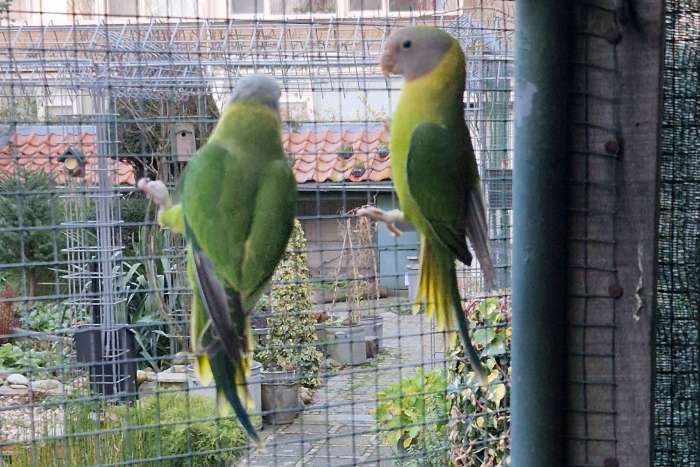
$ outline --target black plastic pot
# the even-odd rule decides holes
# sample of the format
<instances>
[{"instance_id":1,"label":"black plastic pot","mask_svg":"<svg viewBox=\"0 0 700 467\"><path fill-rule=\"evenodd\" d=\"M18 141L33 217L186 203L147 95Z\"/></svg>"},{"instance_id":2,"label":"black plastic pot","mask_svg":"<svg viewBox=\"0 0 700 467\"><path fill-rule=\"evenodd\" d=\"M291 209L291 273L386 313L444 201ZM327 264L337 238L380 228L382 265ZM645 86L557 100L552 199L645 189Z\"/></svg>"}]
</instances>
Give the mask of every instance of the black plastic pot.
<instances>
[{"instance_id":1,"label":"black plastic pot","mask_svg":"<svg viewBox=\"0 0 700 467\"><path fill-rule=\"evenodd\" d=\"M90 389L93 394L116 397L123 400L135 399L137 395L136 376L137 367L134 335L127 325L116 326L107 329L99 325L88 325L81 328L74 333L74 338L78 361L82 363L88 364ZM105 346L108 336L114 340L112 355L105 355Z\"/></svg>"}]
</instances>

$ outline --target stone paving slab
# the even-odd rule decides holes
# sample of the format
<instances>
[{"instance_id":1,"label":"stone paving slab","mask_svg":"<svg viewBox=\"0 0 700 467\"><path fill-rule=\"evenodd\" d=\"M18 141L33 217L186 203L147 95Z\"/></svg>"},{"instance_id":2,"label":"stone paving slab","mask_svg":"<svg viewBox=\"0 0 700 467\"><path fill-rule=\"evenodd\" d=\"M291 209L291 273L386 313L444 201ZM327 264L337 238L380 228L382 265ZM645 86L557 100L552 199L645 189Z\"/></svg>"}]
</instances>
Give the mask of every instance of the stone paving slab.
<instances>
[{"instance_id":1,"label":"stone paving slab","mask_svg":"<svg viewBox=\"0 0 700 467\"><path fill-rule=\"evenodd\" d=\"M389 447L383 445L381 438L375 431L373 410L377 407L377 393L391 384L414 374L417 367L423 366L427 370L434 366L442 366L442 338L423 315L399 315L386 311L383 315L384 336L379 357L361 366L343 369L324 378L323 385L315 392L312 402L292 424L274 427L266 426L261 433L267 444L265 450L253 451L238 465L254 467L293 466L336 466L373 465L382 467L396 465L391 459L394 455ZM438 355L438 362L433 359L433 355Z\"/></svg>"}]
</instances>

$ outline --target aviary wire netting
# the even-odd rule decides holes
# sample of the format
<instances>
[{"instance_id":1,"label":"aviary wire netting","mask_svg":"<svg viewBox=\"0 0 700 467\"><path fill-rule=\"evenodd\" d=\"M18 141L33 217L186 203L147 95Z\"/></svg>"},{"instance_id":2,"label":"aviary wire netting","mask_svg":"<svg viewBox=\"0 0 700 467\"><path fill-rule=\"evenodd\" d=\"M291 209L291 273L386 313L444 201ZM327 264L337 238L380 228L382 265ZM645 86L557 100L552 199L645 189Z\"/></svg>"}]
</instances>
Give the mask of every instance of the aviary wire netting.
<instances>
[{"instance_id":1,"label":"aviary wire netting","mask_svg":"<svg viewBox=\"0 0 700 467\"><path fill-rule=\"evenodd\" d=\"M700 129L697 124L700 113L700 23L697 2L679 0L666 1L666 18L665 63L663 79L663 121L661 134L659 250L656 323L656 383L655 387L656 445L656 466L695 465L700 462L700 350L698 346L700 293L700 277L698 216L700 212L698 175L700 171Z\"/></svg>"},{"instance_id":2,"label":"aviary wire netting","mask_svg":"<svg viewBox=\"0 0 700 467\"><path fill-rule=\"evenodd\" d=\"M510 304L513 1L285 0L103 0L12 1L0 3L0 466L121 465L448 465L508 465ZM255 364L248 382L255 403L254 418L266 447L250 446L235 417L217 408L212 387L202 385L193 371L187 336L191 293L185 276L182 238L157 227L154 208L133 186L142 175L164 180L173 188L183 168L207 139L237 78L256 72L272 76L282 85L283 142L299 186L298 225L284 259L254 313ZM354 217L354 209L369 203L386 209L397 206L391 182L388 120L399 95L401 80L383 78L376 61L390 31L408 24L432 24L446 29L459 39L468 56L466 111L484 185L492 249L501 295L484 297L479 267L460 269L460 284L466 312L476 327L472 335L491 370L490 385L482 390L458 353L446 352L443 335L423 313L412 314L411 304L417 281L417 234L407 225L403 236L393 239L384 228Z\"/></svg>"}]
</instances>

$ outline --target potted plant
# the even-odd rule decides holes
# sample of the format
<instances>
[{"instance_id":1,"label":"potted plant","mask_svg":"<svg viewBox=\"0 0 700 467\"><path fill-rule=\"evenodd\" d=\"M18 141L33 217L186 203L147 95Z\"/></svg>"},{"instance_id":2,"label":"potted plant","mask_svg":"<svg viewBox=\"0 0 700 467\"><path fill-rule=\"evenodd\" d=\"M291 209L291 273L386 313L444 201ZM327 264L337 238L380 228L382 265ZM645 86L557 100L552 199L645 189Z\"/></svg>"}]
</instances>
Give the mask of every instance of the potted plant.
<instances>
[{"instance_id":1,"label":"potted plant","mask_svg":"<svg viewBox=\"0 0 700 467\"><path fill-rule=\"evenodd\" d=\"M336 319L326 326L327 352L329 357L341 364L346 365L357 365L364 364L367 360L367 355L365 339L366 335L366 329L364 325L360 323L359 314L350 309L347 318L343 319Z\"/></svg>"},{"instance_id":2,"label":"potted plant","mask_svg":"<svg viewBox=\"0 0 700 467\"><path fill-rule=\"evenodd\" d=\"M317 387L319 383L319 370L323 355L316 349L316 325L310 301L309 272L305 253L306 243L300 222L296 221L285 255L273 275L270 297L270 308L267 320L268 330L256 352L256 358L263 366L261 377L261 395L263 411L270 412L264 417L269 423L291 423L302 407L299 397L299 385L311 388Z\"/></svg>"}]
</instances>

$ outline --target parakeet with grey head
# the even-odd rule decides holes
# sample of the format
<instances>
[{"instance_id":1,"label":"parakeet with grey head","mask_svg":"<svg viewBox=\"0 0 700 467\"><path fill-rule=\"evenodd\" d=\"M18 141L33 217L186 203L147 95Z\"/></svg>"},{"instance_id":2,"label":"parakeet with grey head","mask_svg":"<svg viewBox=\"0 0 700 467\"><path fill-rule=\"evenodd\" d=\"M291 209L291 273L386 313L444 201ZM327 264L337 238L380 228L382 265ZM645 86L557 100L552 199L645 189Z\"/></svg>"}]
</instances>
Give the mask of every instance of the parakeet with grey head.
<instances>
[{"instance_id":1,"label":"parakeet with grey head","mask_svg":"<svg viewBox=\"0 0 700 467\"><path fill-rule=\"evenodd\" d=\"M249 314L271 277L284 252L293 227L297 199L296 183L282 147L279 108L280 89L274 80L264 76L254 75L240 79L206 144L196 152L183 174L179 184L180 203L173 206L163 182L141 179L138 186L160 205L159 220L161 224L186 235L188 275L193 287L193 301L191 317L191 347L196 356L196 368L203 384L208 384L213 377L217 385L219 398L228 401L251 438L258 440L257 434L250 421L246 408L250 403L246 382L252 360L253 340L250 331Z\"/></svg>"},{"instance_id":2,"label":"parakeet with grey head","mask_svg":"<svg viewBox=\"0 0 700 467\"><path fill-rule=\"evenodd\" d=\"M485 385L487 376L469 336L458 287L455 264L456 259L467 265L471 265L472 257L467 245L468 238L481 266L487 290L494 286L494 272L490 254L486 216L476 160L465 118L463 101L466 71L465 57L459 42L445 31L431 27L407 27L393 32L386 41L380 61L384 75L395 74L403 76L405 81L391 124L390 154L393 180L401 210L385 212L375 208L366 208L359 213L387 222L392 232L397 232L396 221L409 221L415 225L421 237L420 258L421 270L417 302L424 305L428 314L434 314L443 329L458 330L471 365Z\"/></svg>"}]
</instances>

